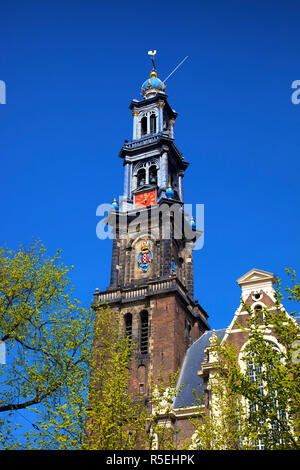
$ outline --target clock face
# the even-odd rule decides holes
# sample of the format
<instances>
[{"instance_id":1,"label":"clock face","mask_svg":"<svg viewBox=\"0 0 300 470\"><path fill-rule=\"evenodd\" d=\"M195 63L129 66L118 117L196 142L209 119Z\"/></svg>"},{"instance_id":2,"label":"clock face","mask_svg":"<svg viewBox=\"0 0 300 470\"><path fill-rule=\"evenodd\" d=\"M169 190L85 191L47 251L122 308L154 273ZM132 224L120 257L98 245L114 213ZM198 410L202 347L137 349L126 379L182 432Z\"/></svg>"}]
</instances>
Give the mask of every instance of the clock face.
<instances>
[{"instance_id":1,"label":"clock face","mask_svg":"<svg viewBox=\"0 0 300 470\"><path fill-rule=\"evenodd\" d=\"M136 208L141 207L143 207L155 204L156 202L156 191L154 190L153 190L143 193L136 194L134 199L135 205Z\"/></svg>"}]
</instances>

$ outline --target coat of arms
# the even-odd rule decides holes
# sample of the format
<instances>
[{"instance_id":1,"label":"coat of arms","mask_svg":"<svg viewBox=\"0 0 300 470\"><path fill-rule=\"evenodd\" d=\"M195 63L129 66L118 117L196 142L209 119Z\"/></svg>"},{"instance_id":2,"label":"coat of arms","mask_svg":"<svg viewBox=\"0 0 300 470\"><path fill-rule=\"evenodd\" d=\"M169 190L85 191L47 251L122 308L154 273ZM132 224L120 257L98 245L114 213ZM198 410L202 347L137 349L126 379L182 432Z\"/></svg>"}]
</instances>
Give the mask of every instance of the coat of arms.
<instances>
[{"instance_id":1,"label":"coat of arms","mask_svg":"<svg viewBox=\"0 0 300 470\"><path fill-rule=\"evenodd\" d=\"M138 256L138 264L141 269L145 272L147 271L149 267L152 260L151 243L146 241L143 241L141 248L141 250Z\"/></svg>"}]
</instances>

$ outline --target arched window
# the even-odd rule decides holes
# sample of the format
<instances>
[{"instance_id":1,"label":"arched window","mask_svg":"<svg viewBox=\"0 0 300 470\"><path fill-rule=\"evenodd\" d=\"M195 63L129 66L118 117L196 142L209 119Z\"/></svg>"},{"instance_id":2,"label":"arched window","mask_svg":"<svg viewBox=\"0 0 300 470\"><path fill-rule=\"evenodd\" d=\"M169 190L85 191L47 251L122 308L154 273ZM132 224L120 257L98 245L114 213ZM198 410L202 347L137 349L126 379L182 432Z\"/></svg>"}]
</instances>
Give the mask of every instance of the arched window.
<instances>
[{"instance_id":1,"label":"arched window","mask_svg":"<svg viewBox=\"0 0 300 470\"><path fill-rule=\"evenodd\" d=\"M262 324L264 317L263 313L263 309L262 305L258 304L254 306L254 308L255 314L256 314L260 324L261 322Z\"/></svg>"},{"instance_id":2,"label":"arched window","mask_svg":"<svg viewBox=\"0 0 300 470\"><path fill-rule=\"evenodd\" d=\"M145 184L146 180L146 170L143 168L142 168L138 171L137 176L137 186L139 187Z\"/></svg>"},{"instance_id":3,"label":"arched window","mask_svg":"<svg viewBox=\"0 0 300 470\"><path fill-rule=\"evenodd\" d=\"M127 337L131 340L132 340L132 315L131 313L127 313L124 318L125 325L125 329Z\"/></svg>"},{"instance_id":4,"label":"arched window","mask_svg":"<svg viewBox=\"0 0 300 470\"><path fill-rule=\"evenodd\" d=\"M141 120L141 135L142 137L147 134L147 118L145 115Z\"/></svg>"},{"instance_id":5,"label":"arched window","mask_svg":"<svg viewBox=\"0 0 300 470\"><path fill-rule=\"evenodd\" d=\"M149 183L152 184L157 184L157 169L155 165L151 165L149 169Z\"/></svg>"},{"instance_id":6,"label":"arched window","mask_svg":"<svg viewBox=\"0 0 300 470\"><path fill-rule=\"evenodd\" d=\"M285 405L279 404L277 389L268 385L270 384L274 384L274 367L276 370L276 363L281 361L280 356L280 350L277 344L273 343L272 341L266 340L265 344L266 352L268 348L269 350L268 354L270 362L268 366L265 365L261 362L261 358L256 359L256 354L252 353L248 359L247 375L251 383L257 386L258 396L255 402L249 402L249 420L256 423L258 437L255 442L256 447L259 449L265 449L265 428L264 430L265 420L262 418L260 406L260 401L264 402L263 397L265 397L265 403L267 403L269 418L271 417L270 413L271 409L274 415L271 419L270 426L268 433L274 440L278 444L283 444L283 440L278 433L278 426L282 425L280 422L287 422L287 410ZM262 306L258 305L255 307L261 307L256 310L261 310ZM263 398L259 400L259 394Z\"/></svg>"},{"instance_id":7,"label":"arched window","mask_svg":"<svg viewBox=\"0 0 300 470\"><path fill-rule=\"evenodd\" d=\"M141 325L140 344L140 351L142 355L147 354L148 352L149 333L148 318L148 313L147 311L143 311L142 313L141 311Z\"/></svg>"},{"instance_id":8,"label":"arched window","mask_svg":"<svg viewBox=\"0 0 300 470\"><path fill-rule=\"evenodd\" d=\"M150 119L150 133L156 133L156 118L155 114L151 114Z\"/></svg>"}]
</instances>

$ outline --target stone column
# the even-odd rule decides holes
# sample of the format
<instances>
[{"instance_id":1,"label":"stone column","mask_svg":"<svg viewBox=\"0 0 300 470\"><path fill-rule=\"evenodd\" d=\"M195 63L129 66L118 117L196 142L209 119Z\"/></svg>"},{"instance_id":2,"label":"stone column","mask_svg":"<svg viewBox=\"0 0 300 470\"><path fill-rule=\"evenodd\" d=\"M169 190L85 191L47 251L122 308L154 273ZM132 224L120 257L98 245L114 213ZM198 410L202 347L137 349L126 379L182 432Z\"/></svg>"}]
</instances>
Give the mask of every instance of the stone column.
<instances>
[{"instance_id":1,"label":"stone column","mask_svg":"<svg viewBox=\"0 0 300 470\"><path fill-rule=\"evenodd\" d=\"M165 105L165 103L163 102L158 102L157 106L158 110L158 125L157 132L162 132L163 130L163 109Z\"/></svg>"},{"instance_id":2,"label":"stone column","mask_svg":"<svg viewBox=\"0 0 300 470\"><path fill-rule=\"evenodd\" d=\"M178 175L178 183L179 197L182 202L183 202L183 178L184 174L183 172L179 172Z\"/></svg>"},{"instance_id":3,"label":"stone column","mask_svg":"<svg viewBox=\"0 0 300 470\"><path fill-rule=\"evenodd\" d=\"M193 249L194 245L193 242L187 242L185 246L185 257L184 261L185 265L185 284L188 290L190 296L193 298L194 292L193 293L194 288L193 281Z\"/></svg>"},{"instance_id":4,"label":"stone column","mask_svg":"<svg viewBox=\"0 0 300 470\"><path fill-rule=\"evenodd\" d=\"M128 199L130 198L130 167L129 163L126 163L124 169L124 197Z\"/></svg>"},{"instance_id":5,"label":"stone column","mask_svg":"<svg viewBox=\"0 0 300 470\"><path fill-rule=\"evenodd\" d=\"M160 166L160 172L161 188L163 192L163 196L165 196L165 192L168 186L168 155L166 151L161 155Z\"/></svg>"},{"instance_id":6,"label":"stone column","mask_svg":"<svg viewBox=\"0 0 300 470\"><path fill-rule=\"evenodd\" d=\"M137 138L137 116L139 115L139 111L138 110L134 110L132 111L133 119L133 140L136 140Z\"/></svg>"},{"instance_id":7,"label":"stone column","mask_svg":"<svg viewBox=\"0 0 300 470\"><path fill-rule=\"evenodd\" d=\"M148 112L147 117L147 133L146 133L147 135L150 134L150 115Z\"/></svg>"},{"instance_id":8,"label":"stone column","mask_svg":"<svg viewBox=\"0 0 300 470\"><path fill-rule=\"evenodd\" d=\"M115 237L113 240L112 256L111 267L111 271L110 286L113 287L117 287L118 283L118 273L119 253L118 241Z\"/></svg>"},{"instance_id":9,"label":"stone column","mask_svg":"<svg viewBox=\"0 0 300 470\"><path fill-rule=\"evenodd\" d=\"M137 187L137 175L132 172L131 181L131 192L134 191Z\"/></svg>"},{"instance_id":10,"label":"stone column","mask_svg":"<svg viewBox=\"0 0 300 470\"><path fill-rule=\"evenodd\" d=\"M174 128L175 120L170 120L170 137L173 138L174 138Z\"/></svg>"}]
</instances>

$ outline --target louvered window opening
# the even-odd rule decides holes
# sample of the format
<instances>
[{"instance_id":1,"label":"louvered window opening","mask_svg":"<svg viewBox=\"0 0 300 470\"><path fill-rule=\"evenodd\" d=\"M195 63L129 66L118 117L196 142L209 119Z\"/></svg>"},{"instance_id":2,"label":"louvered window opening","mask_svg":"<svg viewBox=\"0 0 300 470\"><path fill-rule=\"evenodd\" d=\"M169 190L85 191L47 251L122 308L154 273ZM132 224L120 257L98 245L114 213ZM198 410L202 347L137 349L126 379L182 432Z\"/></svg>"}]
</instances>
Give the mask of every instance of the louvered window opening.
<instances>
[{"instance_id":1,"label":"louvered window opening","mask_svg":"<svg viewBox=\"0 0 300 470\"><path fill-rule=\"evenodd\" d=\"M129 339L132 340L132 316L131 314L127 314L125 317L125 324L126 334Z\"/></svg>"},{"instance_id":2,"label":"louvered window opening","mask_svg":"<svg viewBox=\"0 0 300 470\"><path fill-rule=\"evenodd\" d=\"M147 354L148 352L149 329L148 324L148 314L147 312L143 312L141 315L141 335L140 350L142 355Z\"/></svg>"}]
</instances>

